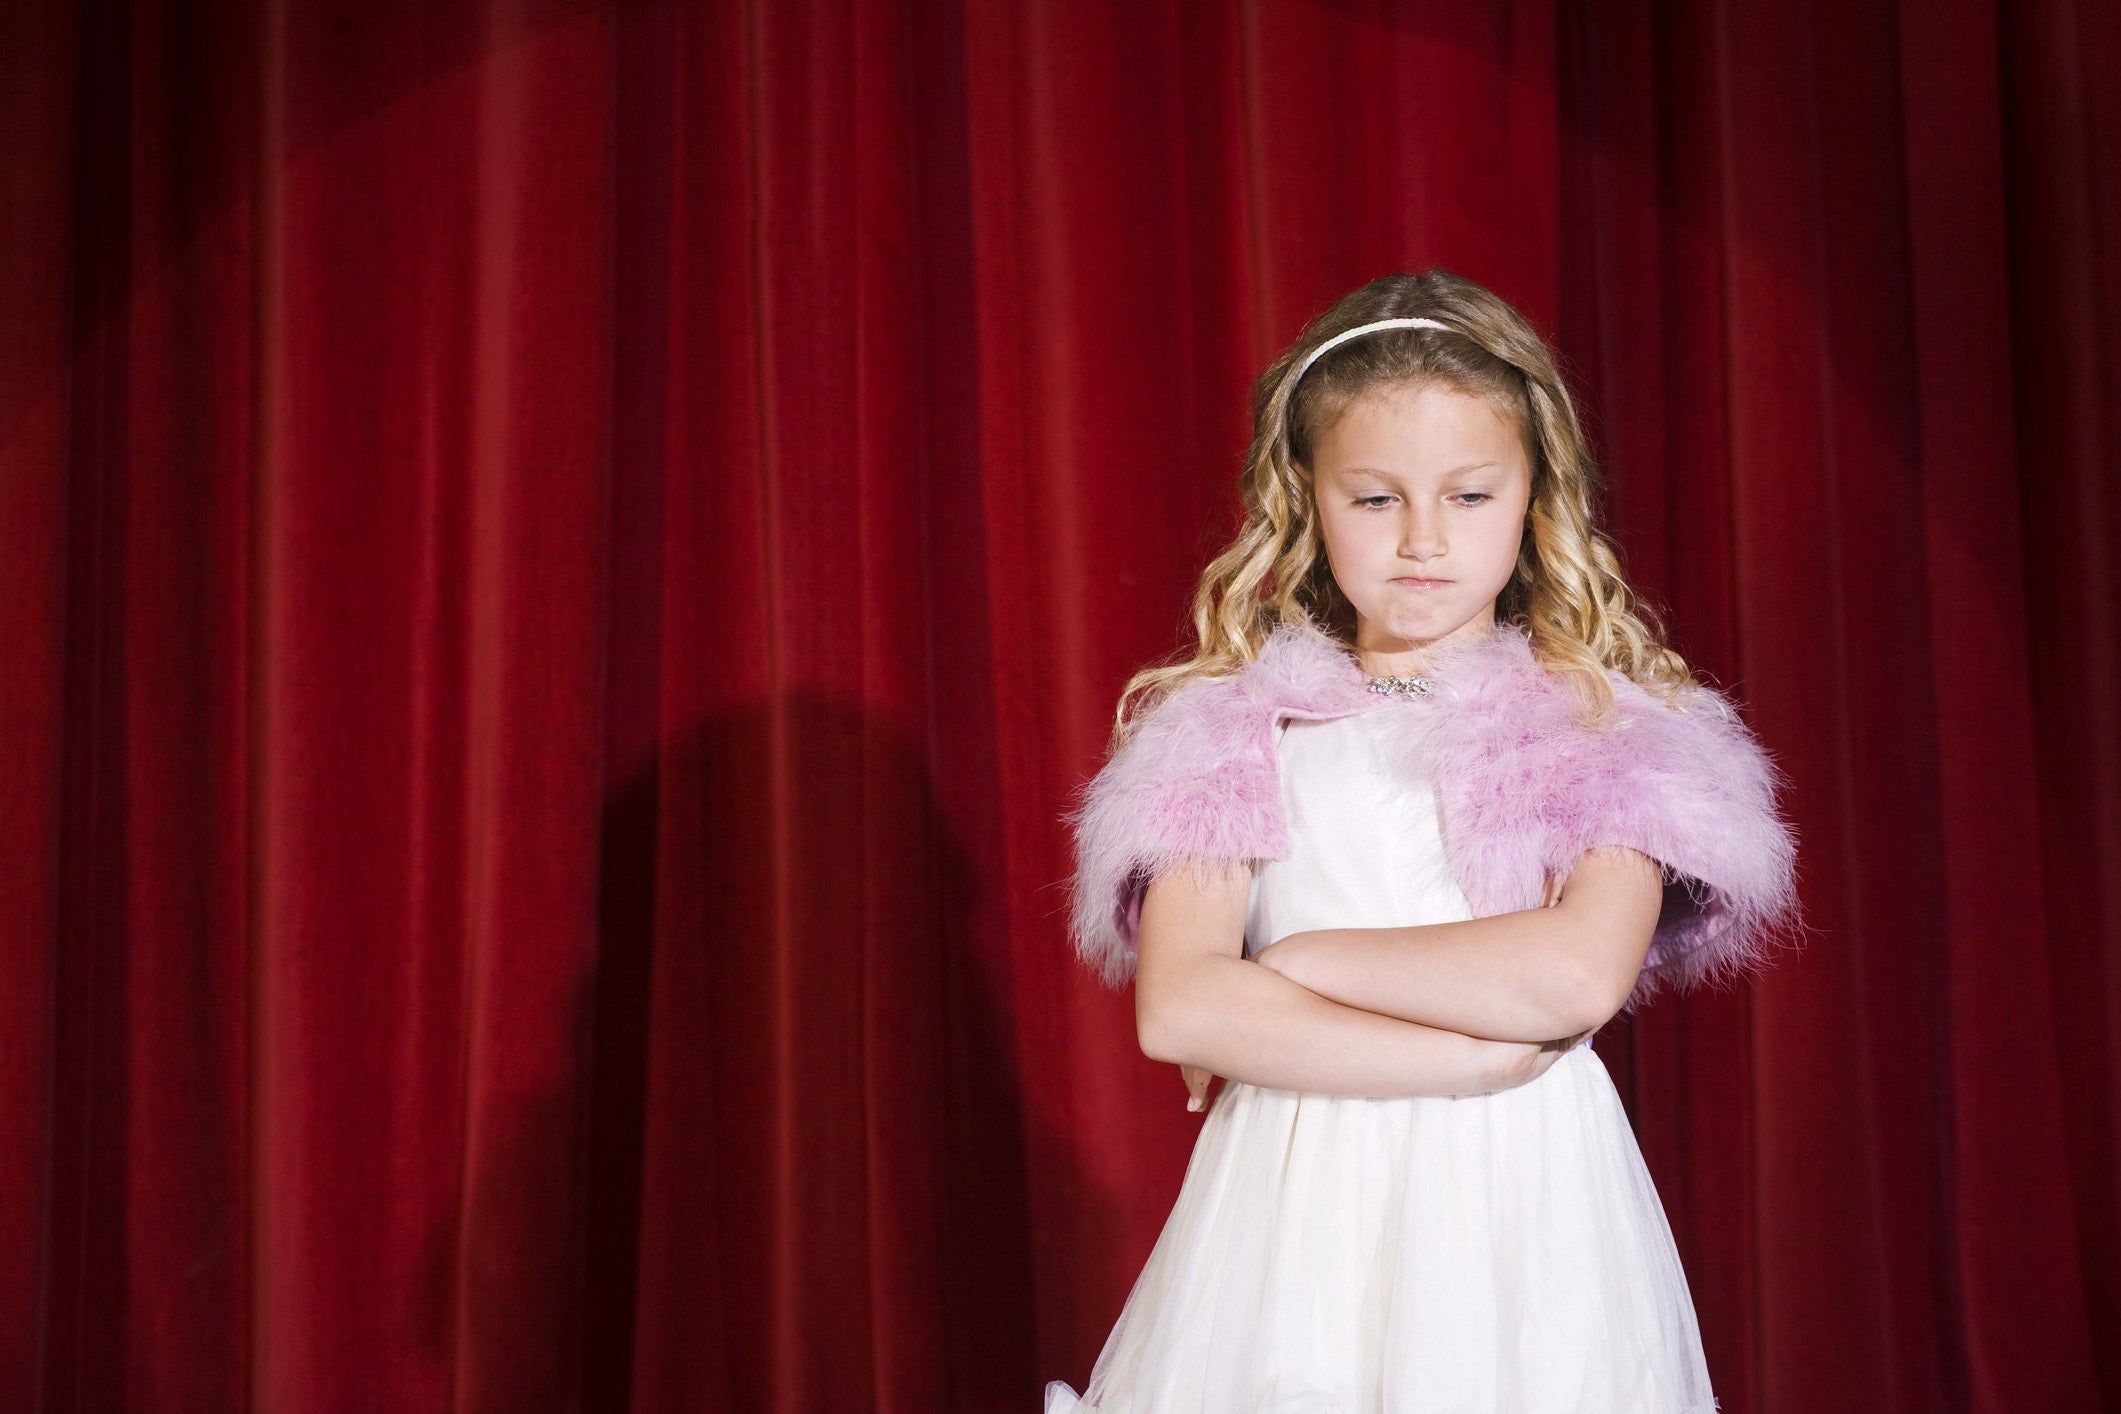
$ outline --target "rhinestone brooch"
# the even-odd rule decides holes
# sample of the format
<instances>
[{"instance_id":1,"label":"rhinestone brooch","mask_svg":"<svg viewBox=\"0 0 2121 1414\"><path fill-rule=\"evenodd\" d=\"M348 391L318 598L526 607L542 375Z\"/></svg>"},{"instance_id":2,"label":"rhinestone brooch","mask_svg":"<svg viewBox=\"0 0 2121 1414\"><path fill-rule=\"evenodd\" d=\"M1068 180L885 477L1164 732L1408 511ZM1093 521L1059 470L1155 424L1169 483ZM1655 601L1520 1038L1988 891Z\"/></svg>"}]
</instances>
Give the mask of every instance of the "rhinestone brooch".
<instances>
[{"instance_id":1,"label":"rhinestone brooch","mask_svg":"<svg viewBox=\"0 0 2121 1414\"><path fill-rule=\"evenodd\" d=\"M1367 678L1369 691L1383 695L1393 695L1397 694L1427 696L1431 691L1432 679L1421 676L1373 676Z\"/></svg>"}]
</instances>

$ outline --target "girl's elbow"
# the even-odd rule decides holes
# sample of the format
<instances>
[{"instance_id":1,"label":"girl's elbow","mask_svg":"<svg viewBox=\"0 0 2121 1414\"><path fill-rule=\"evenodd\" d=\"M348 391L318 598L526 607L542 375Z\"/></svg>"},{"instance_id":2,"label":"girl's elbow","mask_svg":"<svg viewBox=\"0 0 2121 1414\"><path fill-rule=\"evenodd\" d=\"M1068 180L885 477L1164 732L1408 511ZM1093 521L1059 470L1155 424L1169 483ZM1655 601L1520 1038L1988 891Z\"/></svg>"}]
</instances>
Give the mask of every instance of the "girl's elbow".
<instances>
[{"instance_id":1,"label":"girl's elbow","mask_svg":"<svg viewBox=\"0 0 2121 1414\"><path fill-rule=\"evenodd\" d=\"M1137 998L1136 1018L1138 1043L1143 1055L1152 1060L1171 1061L1168 1030L1162 1010L1152 1010Z\"/></svg>"},{"instance_id":2,"label":"girl's elbow","mask_svg":"<svg viewBox=\"0 0 2121 1414\"><path fill-rule=\"evenodd\" d=\"M1136 1023L1138 1044L1144 1055L1153 1060L1178 1063L1185 1059L1184 996L1174 994L1171 977L1157 976L1147 988L1137 978L1136 989Z\"/></svg>"},{"instance_id":3,"label":"girl's elbow","mask_svg":"<svg viewBox=\"0 0 2121 1414\"><path fill-rule=\"evenodd\" d=\"M1557 1036L1572 1036L1600 1028L1618 1012L1627 994L1623 990L1616 996L1605 986L1594 982L1579 988L1563 1006L1552 1023Z\"/></svg>"},{"instance_id":4,"label":"girl's elbow","mask_svg":"<svg viewBox=\"0 0 2121 1414\"><path fill-rule=\"evenodd\" d=\"M1641 949L1633 952L1631 964L1629 951L1623 948L1618 954L1590 960L1579 969L1560 1001L1557 1020L1562 1029L1558 1034L1571 1035L1601 1027L1621 1010L1636 983L1641 965Z\"/></svg>"}]
</instances>

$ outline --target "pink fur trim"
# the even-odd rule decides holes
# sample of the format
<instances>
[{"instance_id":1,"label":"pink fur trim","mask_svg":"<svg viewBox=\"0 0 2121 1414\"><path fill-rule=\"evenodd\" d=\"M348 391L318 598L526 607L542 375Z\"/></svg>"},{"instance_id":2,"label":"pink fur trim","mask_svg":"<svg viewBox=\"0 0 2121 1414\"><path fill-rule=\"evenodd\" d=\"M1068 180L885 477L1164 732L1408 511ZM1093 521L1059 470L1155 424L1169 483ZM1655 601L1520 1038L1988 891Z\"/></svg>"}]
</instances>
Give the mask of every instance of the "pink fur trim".
<instances>
[{"instance_id":1,"label":"pink fur trim","mask_svg":"<svg viewBox=\"0 0 2121 1414\"><path fill-rule=\"evenodd\" d=\"M1343 715L1382 700L1368 692L1358 666L1315 629L1308 638L1285 628L1271 635L1255 660L1234 677L1192 682L1151 709L1085 790L1067 818L1075 830L1078 866L1072 887L1072 934L1079 955L1107 985L1120 986L1133 975L1141 901L1151 877L1180 864L1252 863L1281 857L1286 848L1286 826L1272 726L1283 718L1325 718Z\"/></svg>"},{"instance_id":2,"label":"pink fur trim","mask_svg":"<svg viewBox=\"0 0 2121 1414\"><path fill-rule=\"evenodd\" d=\"M1220 680L1195 682L1155 707L1085 789L1069 814L1078 846L1069 931L1078 954L1107 985L1120 986L1133 975L1141 900L1151 877L1179 864L1253 864L1282 857L1288 841L1273 730L1277 722L1385 709L1403 730L1395 769L1435 782L1449 864L1476 917L1536 907L1548 872L1563 873L1584 850L1624 844L1659 860L1667 882L1665 907L1626 1011L1662 991L1742 975L1765 963L1776 934L1796 924L1795 844L1776 802L1785 778L1721 694L1705 688L1676 711L1619 673L1611 673L1619 719L1609 730L1575 724L1573 692L1538 664L1525 631L1509 625L1446 652L1430 668L1439 686L1427 700L1386 699L1368 692L1354 657L1317 626L1299 622L1277 629L1242 673Z\"/></svg>"}]
</instances>

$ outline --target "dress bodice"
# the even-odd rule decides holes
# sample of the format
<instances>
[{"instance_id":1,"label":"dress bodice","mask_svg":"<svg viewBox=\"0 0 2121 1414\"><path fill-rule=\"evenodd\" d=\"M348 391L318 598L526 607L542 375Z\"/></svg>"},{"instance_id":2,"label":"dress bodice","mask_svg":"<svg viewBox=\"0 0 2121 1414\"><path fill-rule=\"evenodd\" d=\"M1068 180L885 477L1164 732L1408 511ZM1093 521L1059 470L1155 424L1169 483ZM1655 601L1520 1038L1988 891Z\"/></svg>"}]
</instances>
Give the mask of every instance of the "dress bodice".
<instances>
[{"instance_id":1,"label":"dress bodice","mask_svg":"<svg viewBox=\"0 0 2121 1414\"><path fill-rule=\"evenodd\" d=\"M1292 933L1332 927L1400 927L1471 919L1471 906L1448 870L1436 793L1426 782L1409 784L1403 773L1387 769L1383 753L1392 713L1421 709L1416 703L1388 702L1373 710L1322 720L1290 720L1279 726L1276 747L1288 837L1285 856L1262 865L1254 875L1247 918L1247 956Z\"/></svg>"}]
</instances>

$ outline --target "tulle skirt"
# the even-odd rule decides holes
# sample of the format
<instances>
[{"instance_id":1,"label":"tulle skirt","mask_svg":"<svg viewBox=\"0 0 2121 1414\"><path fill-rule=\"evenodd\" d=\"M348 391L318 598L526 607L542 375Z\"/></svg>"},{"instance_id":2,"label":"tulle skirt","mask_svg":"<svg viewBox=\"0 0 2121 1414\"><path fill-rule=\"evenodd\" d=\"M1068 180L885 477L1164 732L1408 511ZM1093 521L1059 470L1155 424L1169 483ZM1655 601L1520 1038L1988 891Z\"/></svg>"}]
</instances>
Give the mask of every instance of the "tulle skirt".
<instances>
[{"instance_id":1,"label":"tulle skirt","mask_svg":"<svg viewBox=\"0 0 2121 1414\"><path fill-rule=\"evenodd\" d=\"M1585 1042L1531 1083L1484 1097L1348 1098L1223 1083L1206 1117L1173 1210L1095 1363L1084 1394L1057 1379L1046 1386L1045 1414L1700 1414L1715 1410L1693 1306L1666 1218L1607 1068Z\"/></svg>"}]
</instances>

